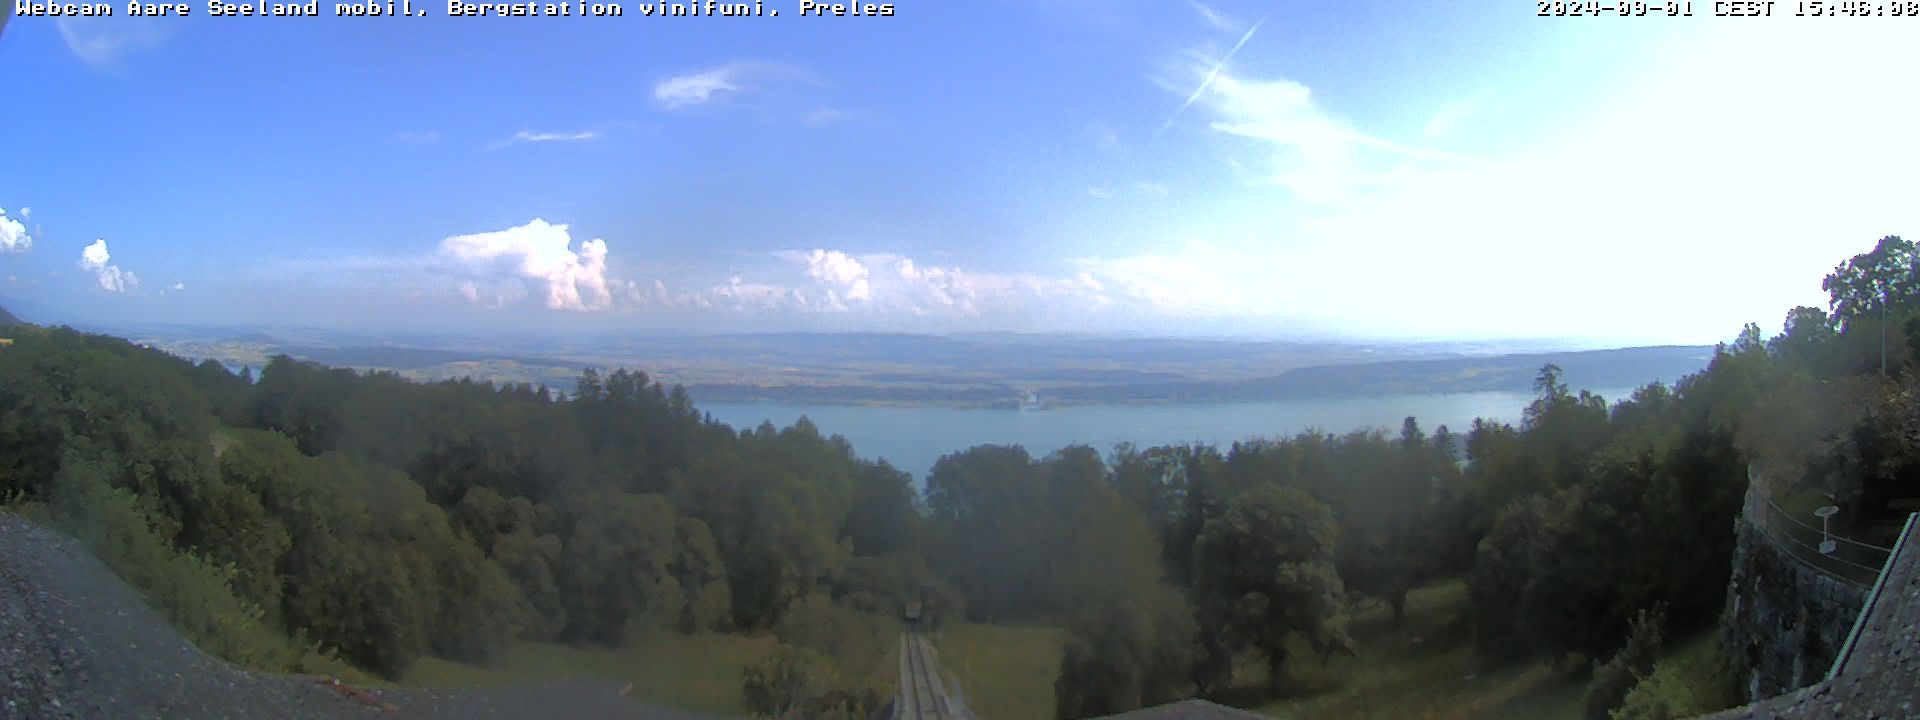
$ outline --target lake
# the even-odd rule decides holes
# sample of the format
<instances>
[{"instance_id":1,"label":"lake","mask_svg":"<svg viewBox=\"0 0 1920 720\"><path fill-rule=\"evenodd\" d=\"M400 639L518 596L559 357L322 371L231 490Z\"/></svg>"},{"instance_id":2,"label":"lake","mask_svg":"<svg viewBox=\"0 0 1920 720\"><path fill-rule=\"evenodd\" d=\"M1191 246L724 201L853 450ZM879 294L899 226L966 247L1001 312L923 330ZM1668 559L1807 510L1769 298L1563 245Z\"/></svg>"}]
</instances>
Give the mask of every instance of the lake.
<instances>
[{"instance_id":1,"label":"lake","mask_svg":"<svg viewBox=\"0 0 1920 720\"><path fill-rule=\"evenodd\" d=\"M1479 392L1441 395L1391 395L1350 398L1239 403L1076 406L1037 411L908 407L877 407L756 403L700 403L699 408L735 428L756 426L766 420L784 428L805 415L825 434L844 435L862 457L883 459L923 480L939 456L982 444L1020 444L1037 457L1069 445L1086 443L1105 455L1116 443L1131 442L1140 447L1195 442L1212 444L1224 450L1234 442L1254 437L1290 436L1313 426L1337 434L1364 427L1381 427L1396 435L1405 416L1414 415L1427 433L1444 424L1463 434L1476 416L1517 423L1533 394L1517 392ZM1600 390L1610 403L1629 396L1632 390Z\"/></svg>"}]
</instances>

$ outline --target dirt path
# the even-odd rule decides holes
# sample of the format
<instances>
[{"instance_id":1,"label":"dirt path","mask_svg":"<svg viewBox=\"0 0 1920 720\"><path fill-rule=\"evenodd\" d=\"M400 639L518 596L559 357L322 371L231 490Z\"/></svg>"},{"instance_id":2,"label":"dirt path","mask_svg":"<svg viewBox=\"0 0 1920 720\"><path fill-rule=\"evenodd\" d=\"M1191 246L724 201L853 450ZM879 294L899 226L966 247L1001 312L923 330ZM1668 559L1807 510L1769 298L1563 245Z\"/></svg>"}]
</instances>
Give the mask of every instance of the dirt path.
<instances>
[{"instance_id":1,"label":"dirt path","mask_svg":"<svg viewBox=\"0 0 1920 720\"><path fill-rule=\"evenodd\" d=\"M84 718L236 719L240 718L333 719L411 718L455 720L497 718L628 718L650 720L699 720L703 715L629 702L615 683L589 680L482 690L357 690L349 692L313 678L246 672L199 652L77 540L0 512L0 718L26 720Z\"/></svg>"}]
</instances>

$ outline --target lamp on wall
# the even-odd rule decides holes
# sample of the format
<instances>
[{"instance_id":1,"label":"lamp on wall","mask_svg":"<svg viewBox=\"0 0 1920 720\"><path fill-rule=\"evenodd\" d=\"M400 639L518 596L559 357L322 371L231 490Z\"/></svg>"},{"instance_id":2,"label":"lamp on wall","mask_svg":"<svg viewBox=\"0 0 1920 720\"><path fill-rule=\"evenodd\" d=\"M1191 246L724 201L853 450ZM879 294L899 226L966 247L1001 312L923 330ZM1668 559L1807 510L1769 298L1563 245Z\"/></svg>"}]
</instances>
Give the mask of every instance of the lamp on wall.
<instances>
[{"instance_id":1,"label":"lamp on wall","mask_svg":"<svg viewBox=\"0 0 1920 720\"><path fill-rule=\"evenodd\" d=\"M1819 546L1819 551L1823 554L1832 554L1837 546L1830 534L1830 518L1839 512L1838 506L1828 505L1815 510L1813 514L1823 520L1823 539Z\"/></svg>"}]
</instances>

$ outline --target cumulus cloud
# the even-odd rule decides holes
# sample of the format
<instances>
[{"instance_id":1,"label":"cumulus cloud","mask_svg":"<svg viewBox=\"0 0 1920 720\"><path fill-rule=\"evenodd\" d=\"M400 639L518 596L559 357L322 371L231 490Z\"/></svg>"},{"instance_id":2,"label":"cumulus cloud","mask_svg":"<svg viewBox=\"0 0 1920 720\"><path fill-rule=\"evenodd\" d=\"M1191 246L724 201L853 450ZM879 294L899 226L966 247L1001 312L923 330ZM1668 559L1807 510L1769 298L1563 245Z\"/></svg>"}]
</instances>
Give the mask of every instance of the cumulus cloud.
<instances>
[{"instance_id":1,"label":"cumulus cloud","mask_svg":"<svg viewBox=\"0 0 1920 720\"><path fill-rule=\"evenodd\" d=\"M676 293L669 290L662 280L654 279L649 285L630 280L619 284L620 293L626 309L631 310L647 307L663 309L696 308L712 308L712 299L706 294L695 292L686 292Z\"/></svg>"},{"instance_id":2,"label":"cumulus cloud","mask_svg":"<svg viewBox=\"0 0 1920 720\"><path fill-rule=\"evenodd\" d=\"M830 286L830 302L837 303L841 300L860 302L871 300L872 296L871 287L868 281L869 270L862 262L838 250L813 249L805 258L808 276Z\"/></svg>"},{"instance_id":3,"label":"cumulus cloud","mask_svg":"<svg viewBox=\"0 0 1920 720\"><path fill-rule=\"evenodd\" d=\"M749 66L741 63L734 63L662 79L655 84L653 92L654 99L670 110L705 104L720 95L741 90L740 79Z\"/></svg>"},{"instance_id":4,"label":"cumulus cloud","mask_svg":"<svg viewBox=\"0 0 1920 720\"><path fill-rule=\"evenodd\" d=\"M1098 306L1107 302L1090 276L1059 277L1027 272L985 272L950 266L924 264L901 254L885 253L854 255L840 250L817 248L806 251L786 251L774 253L797 272L790 283L777 278L764 282L750 282L738 277L707 295L716 306L742 305L758 309L776 308L833 313L862 313L876 318L935 317L954 319L993 317L1024 318L1040 310L1053 311L1059 302L1064 307Z\"/></svg>"},{"instance_id":5,"label":"cumulus cloud","mask_svg":"<svg viewBox=\"0 0 1920 720\"><path fill-rule=\"evenodd\" d=\"M95 274L98 283L102 289L112 293L126 293L138 287L139 279L135 274L110 263L111 258L105 239L97 239L83 249L79 265L83 269Z\"/></svg>"},{"instance_id":6,"label":"cumulus cloud","mask_svg":"<svg viewBox=\"0 0 1920 720\"><path fill-rule=\"evenodd\" d=\"M527 294L526 283L532 283L544 291L546 307L557 310L591 311L611 308L613 300L606 265L608 246L604 240L594 239L580 243L576 252L567 224L556 225L537 218L527 224L499 231L450 237L439 243L438 256L468 278L460 286L462 295L475 304L499 306L522 300Z\"/></svg>"},{"instance_id":7,"label":"cumulus cloud","mask_svg":"<svg viewBox=\"0 0 1920 720\"><path fill-rule=\"evenodd\" d=\"M0 254L22 254L31 250L33 243L33 239L23 222L7 217L5 209L0 209ZM28 217L30 212L28 208L21 208L20 213L23 218Z\"/></svg>"},{"instance_id":8,"label":"cumulus cloud","mask_svg":"<svg viewBox=\"0 0 1920 720\"><path fill-rule=\"evenodd\" d=\"M171 290L178 291L182 291L186 289L185 283L177 282L171 286Z\"/></svg>"},{"instance_id":9,"label":"cumulus cloud","mask_svg":"<svg viewBox=\"0 0 1920 720\"><path fill-rule=\"evenodd\" d=\"M979 310L978 300L980 292L974 277L957 268L918 265L910 258L901 257L892 263L893 272L902 282L907 309L918 315L925 315L937 310L948 309L967 315L977 314ZM989 283L1004 286L1004 283Z\"/></svg>"},{"instance_id":10,"label":"cumulus cloud","mask_svg":"<svg viewBox=\"0 0 1920 720\"><path fill-rule=\"evenodd\" d=\"M738 276L733 276L724 284L711 289L709 293L720 305L740 310L772 310L786 308L804 308L810 305L805 295L798 289L762 282L749 282Z\"/></svg>"}]
</instances>

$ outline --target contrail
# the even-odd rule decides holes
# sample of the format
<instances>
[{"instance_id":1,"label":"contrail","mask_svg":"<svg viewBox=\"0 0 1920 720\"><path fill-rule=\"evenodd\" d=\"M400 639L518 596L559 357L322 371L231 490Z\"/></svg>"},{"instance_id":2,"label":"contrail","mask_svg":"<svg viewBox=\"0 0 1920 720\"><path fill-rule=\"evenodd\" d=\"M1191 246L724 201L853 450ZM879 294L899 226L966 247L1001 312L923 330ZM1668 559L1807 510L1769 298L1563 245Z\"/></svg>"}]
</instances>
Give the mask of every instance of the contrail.
<instances>
[{"instance_id":1,"label":"contrail","mask_svg":"<svg viewBox=\"0 0 1920 720\"><path fill-rule=\"evenodd\" d=\"M1257 31L1264 24L1265 18L1263 17L1252 25L1232 47L1209 71L1202 82L1170 116L1156 133L1156 137L1165 132L1183 112L1196 102L1216 78L1225 66L1243 46L1247 44Z\"/></svg>"}]
</instances>

